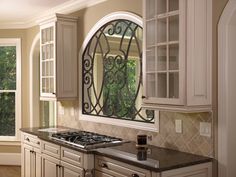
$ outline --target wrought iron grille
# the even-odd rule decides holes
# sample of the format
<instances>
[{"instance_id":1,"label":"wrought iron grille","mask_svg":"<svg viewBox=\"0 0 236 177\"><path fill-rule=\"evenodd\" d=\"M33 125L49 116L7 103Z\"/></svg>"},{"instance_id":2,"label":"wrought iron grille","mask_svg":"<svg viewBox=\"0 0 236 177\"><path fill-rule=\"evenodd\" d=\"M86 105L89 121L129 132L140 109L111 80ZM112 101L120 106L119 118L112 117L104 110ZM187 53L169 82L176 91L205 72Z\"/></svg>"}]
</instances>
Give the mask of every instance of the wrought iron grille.
<instances>
[{"instance_id":1,"label":"wrought iron grille","mask_svg":"<svg viewBox=\"0 0 236 177\"><path fill-rule=\"evenodd\" d=\"M145 110L141 108L142 96L142 27L131 21L122 19L118 19L110 22L101 27L92 37L84 50L82 60L82 110L83 114L113 118L154 123L154 111L150 110Z\"/></svg>"}]
</instances>

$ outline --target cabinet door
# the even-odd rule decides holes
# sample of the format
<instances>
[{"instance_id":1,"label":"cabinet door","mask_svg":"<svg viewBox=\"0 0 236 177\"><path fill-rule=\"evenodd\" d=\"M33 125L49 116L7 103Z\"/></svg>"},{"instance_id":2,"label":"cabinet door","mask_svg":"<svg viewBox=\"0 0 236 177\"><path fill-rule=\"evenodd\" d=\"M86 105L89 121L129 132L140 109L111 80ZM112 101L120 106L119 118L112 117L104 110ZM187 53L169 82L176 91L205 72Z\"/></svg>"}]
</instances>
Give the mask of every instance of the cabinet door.
<instances>
[{"instance_id":1,"label":"cabinet door","mask_svg":"<svg viewBox=\"0 0 236 177\"><path fill-rule=\"evenodd\" d=\"M59 164L60 164L60 160L54 158L46 155L44 153L42 156L42 177L60 177L61 173L60 175L60 168L61 168Z\"/></svg>"},{"instance_id":2,"label":"cabinet door","mask_svg":"<svg viewBox=\"0 0 236 177\"><path fill-rule=\"evenodd\" d=\"M49 24L42 26L41 25L40 32L41 36L40 47L41 47L40 54L40 95L43 97L48 97L55 98L56 96L56 90L55 86L56 82L55 75L56 71L55 70L56 63L55 62L55 23L49 23Z\"/></svg>"},{"instance_id":3,"label":"cabinet door","mask_svg":"<svg viewBox=\"0 0 236 177\"><path fill-rule=\"evenodd\" d=\"M186 5L184 0L144 0L144 44L144 89L145 97L144 102L149 103L167 104L184 105L185 95L185 47L185 5Z\"/></svg>"},{"instance_id":4,"label":"cabinet door","mask_svg":"<svg viewBox=\"0 0 236 177\"><path fill-rule=\"evenodd\" d=\"M32 153L33 151L33 147L32 147L28 145L23 144L22 147L22 157L23 155L22 162L22 177L33 177L33 157Z\"/></svg>"},{"instance_id":5,"label":"cabinet door","mask_svg":"<svg viewBox=\"0 0 236 177\"><path fill-rule=\"evenodd\" d=\"M35 177L41 177L42 169L42 164L41 166L42 162L42 158L41 154L40 149L35 149L34 153L35 157L35 168L34 166L35 172Z\"/></svg>"},{"instance_id":6,"label":"cabinet door","mask_svg":"<svg viewBox=\"0 0 236 177\"><path fill-rule=\"evenodd\" d=\"M211 100L212 92L211 94L212 86L212 0L188 0L187 11L187 44L188 42L187 49L187 87L188 85L187 94L187 105L190 106L199 106L197 105L204 106L211 105L212 101Z\"/></svg>"},{"instance_id":7,"label":"cabinet door","mask_svg":"<svg viewBox=\"0 0 236 177\"><path fill-rule=\"evenodd\" d=\"M60 177L83 177L84 172L82 168L72 165L63 161L61 161L61 167L62 165L61 171L62 169L62 176Z\"/></svg>"}]
</instances>

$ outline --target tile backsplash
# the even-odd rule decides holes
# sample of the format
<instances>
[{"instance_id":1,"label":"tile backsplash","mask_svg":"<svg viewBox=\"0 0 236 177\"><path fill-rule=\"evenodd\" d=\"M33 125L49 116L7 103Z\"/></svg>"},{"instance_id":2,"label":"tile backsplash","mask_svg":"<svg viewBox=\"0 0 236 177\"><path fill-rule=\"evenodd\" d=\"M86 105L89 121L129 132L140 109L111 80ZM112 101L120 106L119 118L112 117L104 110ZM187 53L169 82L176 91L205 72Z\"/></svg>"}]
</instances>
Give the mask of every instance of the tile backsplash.
<instances>
[{"instance_id":1,"label":"tile backsplash","mask_svg":"<svg viewBox=\"0 0 236 177\"><path fill-rule=\"evenodd\" d=\"M137 134L147 134L152 136L152 141L149 142L149 144L185 152L213 157L213 136L209 137L201 136L199 132L200 122L209 122L213 125L212 113L184 113L164 112L160 112L160 128L159 133L140 130L129 128L110 125L105 124L79 120L78 102L61 102L58 106L65 110L63 115L58 114L58 125L66 126L70 127L109 135L123 138L131 140L136 141ZM182 120L182 133L175 133L175 122L176 118Z\"/></svg>"}]
</instances>

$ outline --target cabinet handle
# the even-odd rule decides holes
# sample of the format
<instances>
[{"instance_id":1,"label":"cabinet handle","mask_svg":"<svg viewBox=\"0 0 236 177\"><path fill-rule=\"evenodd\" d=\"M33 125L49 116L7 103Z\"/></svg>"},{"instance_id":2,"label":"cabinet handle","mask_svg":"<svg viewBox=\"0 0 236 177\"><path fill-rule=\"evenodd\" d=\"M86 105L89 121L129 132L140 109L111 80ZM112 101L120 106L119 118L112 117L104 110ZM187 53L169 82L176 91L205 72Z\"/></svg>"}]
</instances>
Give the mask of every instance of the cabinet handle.
<instances>
[{"instance_id":1,"label":"cabinet handle","mask_svg":"<svg viewBox=\"0 0 236 177\"><path fill-rule=\"evenodd\" d=\"M130 176L135 177L139 177L139 175L137 174L133 174Z\"/></svg>"},{"instance_id":2,"label":"cabinet handle","mask_svg":"<svg viewBox=\"0 0 236 177\"><path fill-rule=\"evenodd\" d=\"M26 141L30 142L30 140L27 136Z\"/></svg>"},{"instance_id":3,"label":"cabinet handle","mask_svg":"<svg viewBox=\"0 0 236 177\"><path fill-rule=\"evenodd\" d=\"M108 168L108 165L106 163L102 163L101 162L100 167L104 168Z\"/></svg>"}]
</instances>

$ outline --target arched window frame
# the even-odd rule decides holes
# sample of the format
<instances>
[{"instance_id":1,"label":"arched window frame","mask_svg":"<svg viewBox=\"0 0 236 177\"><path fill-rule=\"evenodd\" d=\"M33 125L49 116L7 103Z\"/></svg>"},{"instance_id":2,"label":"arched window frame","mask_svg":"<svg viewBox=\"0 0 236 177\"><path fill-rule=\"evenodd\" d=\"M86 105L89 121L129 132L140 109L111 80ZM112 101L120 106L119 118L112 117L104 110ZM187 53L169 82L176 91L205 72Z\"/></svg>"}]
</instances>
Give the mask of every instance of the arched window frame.
<instances>
[{"instance_id":1,"label":"arched window frame","mask_svg":"<svg viewBox=\"0 0 236 177\"><path fill-rule=\"evenodd\" d=\"M120 126L137 129L150 131L159 132L159 111L155 109L155 117L154 124L147 123L143 122L137 122L119 119L115 119L111 118L111 119L107 118L94 116L90 115L84 115L82 112L82 84L79 84L79 120L88 121L107 124ZM97 22L89 32L86 37L83 43L79 53L79 57L78 61L79 67L79 82L83 81L82 80L82 59L83 53L86 48L86 47L90 40L99 29L104 25L111 21L122 19L131 21L137 24L142 27L143 27L143 21L141 17L135 14L129 12L119 11L120 12L115 12L107 15ZM143 38L145 39L145 35Z\"/></svg>"}]
</instances>

